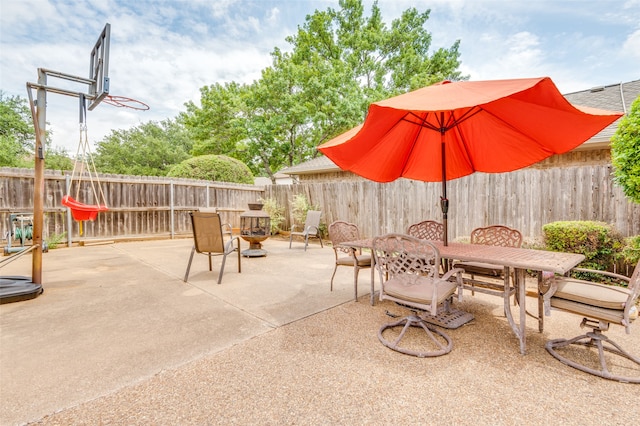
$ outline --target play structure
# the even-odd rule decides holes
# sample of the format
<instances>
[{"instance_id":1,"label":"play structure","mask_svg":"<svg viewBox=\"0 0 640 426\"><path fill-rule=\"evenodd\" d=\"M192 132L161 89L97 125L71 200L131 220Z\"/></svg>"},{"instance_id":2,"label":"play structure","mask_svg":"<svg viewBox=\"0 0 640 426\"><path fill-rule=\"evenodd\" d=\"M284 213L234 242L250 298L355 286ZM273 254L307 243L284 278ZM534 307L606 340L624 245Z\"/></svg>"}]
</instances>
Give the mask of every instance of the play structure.
<instances>
[{"instance_id":1,"label":"play structure","mask_svg":"<svg viewBox=\"0 0 640 426\"><path fill-rule=\"evenodd\" d=\"M71 215L79 224L79 231L82 236L82 222L86 220L95 220L100 212L108 211L106 200L93 160L87 136L86 113L92 110L102 102L118 107L125 107L138 110L148 110L149 106L137 100L121 96L110 96L109 91L109 75L110 24L107 23L90 52L89 73L88 78L76 76L38 67L38 83L26 83L35 132L35 156L33 212L12 215L7 238L8 244L3 253L11 256L0 261L0 268L28 253L32 253L32 277L0 276L0 304L32 299L43 293L42 280L42 255L47 249L43 239L44 209L44 184L47 92L79 98L80 136L71 181L67 193L61 200L62 205L68 208ZM86 91L75 91L52 86L48 84L49 77L73 82L85 86ZM19 241L19 246L11 246L12 239ZM32 245L25 244L26 240L32 240ZM85 178L89 184L82 184ZM35 102L32 94L36 91ZM83 191L84 186L91 189Z\"/></svg>"}]
</instances>

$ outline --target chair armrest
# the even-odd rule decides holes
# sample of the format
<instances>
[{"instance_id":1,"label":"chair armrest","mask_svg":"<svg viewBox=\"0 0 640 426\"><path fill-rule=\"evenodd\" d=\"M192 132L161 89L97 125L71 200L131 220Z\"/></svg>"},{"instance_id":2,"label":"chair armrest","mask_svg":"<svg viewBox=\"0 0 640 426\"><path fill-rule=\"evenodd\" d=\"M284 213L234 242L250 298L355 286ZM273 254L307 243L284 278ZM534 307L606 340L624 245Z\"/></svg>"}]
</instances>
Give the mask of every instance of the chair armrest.
<instances>
[{"instance_id":1,"label":"chair armrest","mask_svg":"<svg viewBox=\"0 0 640 426\"><path fill-rule=\"evenodd\" d=\"M582 268L574 268L570 271L580 272L584 272L606 276L612 278L618 279L622 281L624 281L628 283L630 282L630 278L626 276L614 273L607 271L590 269Z\"/></svg>"},{"instance_id":2,"label":"chair armrest","mask_svg":"<svg viewBox=\"0 0 640 426\"><path fill-rule=\"evenodd\" d=\"M231 223L226 223L221 225L223 235L227 235L231 236L233 235Z\"/></svg>"},{"instance_id":3,"label":"chair armrest","mask_svg":"<svg viewBox=\"0 0 640 426\"><path fill-rule=\"evenodd\" d=\"M232 236L225 244L225 253L229 253L234 250L233 243L236 239L237 240L237 244L238 252L240 249L240 237L238 236Z\"/></svg>"}]
</instances>

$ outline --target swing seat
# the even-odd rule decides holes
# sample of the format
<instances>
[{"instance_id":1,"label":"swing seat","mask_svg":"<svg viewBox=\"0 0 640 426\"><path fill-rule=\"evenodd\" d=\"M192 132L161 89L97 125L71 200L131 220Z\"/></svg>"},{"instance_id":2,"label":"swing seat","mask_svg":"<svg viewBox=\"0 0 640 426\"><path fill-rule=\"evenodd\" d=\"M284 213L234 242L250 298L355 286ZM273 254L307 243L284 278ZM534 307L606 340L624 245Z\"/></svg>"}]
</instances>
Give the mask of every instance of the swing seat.
<instances>
[{"instance_id":1,"label":"swing seat","mask_svg":"<svg viewBox=\"0 0 640 426\"><path fill-rule=\"evenodd\" d=\"M77 201L72 197L68 195L64 195L61 201L62 205L63 205L71 209L72 216L76 221L95 220L99 212L107 211L108 207L104 205L89 205L81 203Z\"/></svg>"}]
</instances>

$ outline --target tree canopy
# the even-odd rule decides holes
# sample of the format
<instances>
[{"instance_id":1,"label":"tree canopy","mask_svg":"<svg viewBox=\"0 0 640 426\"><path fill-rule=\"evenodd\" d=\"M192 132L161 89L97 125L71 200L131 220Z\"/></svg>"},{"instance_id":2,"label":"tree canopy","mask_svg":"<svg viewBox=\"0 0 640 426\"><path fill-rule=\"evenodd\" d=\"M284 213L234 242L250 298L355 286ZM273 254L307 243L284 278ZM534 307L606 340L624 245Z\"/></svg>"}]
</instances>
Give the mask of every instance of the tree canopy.
<instances>
[{"instance_id":1,"label":"tree canopy","mask_svg":"<svg viewBox=\"0 0 640 426\"><path fill-rule=\"evenodd\" d=\"M33 154L35 143L35 132L31 112L26 99L18 96L7 97L0 90L0 166L32 168L34 164ZM48 169L71 170L74 165L64 148L52 148L48 131L45 143L45 167Z\"/></svg>"},{"instance_id":2,"label":"tree canopy","mask_svg":"<svg viewBox=\"0 0 640 426\"><path fill-rule=\"evenodd\" d=\"M31 115L25 99L17 96L7 97L0 90L0 166L24 167L27 156L33 152L35 137Z\"/></svg>"},{"instance_id":3,"label":"tree canopy","mask_svg":"<svg viewBox=\"0 0 640 426\"><path fill-rule=\"evenodd\" d=\"M614 181L621 186L626 196L636 203L640 203L640 96L632 104L629 114L622 118L614 136L612 139L611 150L614 177Z\"/></svg>"},{"instance_id":4,"label":"tree canopy","mask_svg":"<svg viewBox=\"0 0 640 426\"><path fill-rule=\"evenodd\" d=\"M226 154L244 161L256 175L272 176L281 168L294 165L317 156L316 146L362 122L370 103L446 79L457 80L466 78L459 73L459 41L447 49L442 48L430 53L431 36L425 27L430 11L420 12L414 8L408 9L388 27L383 21L379 7L374 2L369 16L365 16L362 0L340 0L338 9L331 8L308 15L296 33L285 40L291 45L291 51L285 52L276 47L272 53L272 65L263 70L260 79L249 85L217 84L202 88L200 106L188 102L184 120L195 141L193 154Z\"/></svg>"},{"instance_id":5,"label":"tree canopy","mask_svg":"<svg viewBox=\"0 0 640 426\"><path fill-rule=\"evenodd\" d=\"M101 141L97 143L95 159L96 168L101 172L109 173L154 176L165 176L171 167L190 157L189 152L192 148L192 141L181 121L168 119L159 123L153 122L148 122L127 130L112 130L110 134Z\"/></svg>"}]
</instances>

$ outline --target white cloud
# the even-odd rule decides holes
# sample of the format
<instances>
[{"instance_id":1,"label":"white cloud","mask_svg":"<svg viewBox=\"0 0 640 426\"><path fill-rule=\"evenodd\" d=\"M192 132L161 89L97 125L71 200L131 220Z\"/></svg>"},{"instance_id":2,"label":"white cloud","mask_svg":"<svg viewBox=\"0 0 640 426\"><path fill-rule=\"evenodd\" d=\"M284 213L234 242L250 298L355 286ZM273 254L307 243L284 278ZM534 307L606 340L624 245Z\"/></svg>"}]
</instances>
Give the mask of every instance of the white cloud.
<instances>
[{"instance_id":1,"label":"white cloud","mask_svg":"<svg viewBox=\"0 0 640 426\"><path fill-rule=\"evenodd\" d=\"M629 35L623 44L621 53L627 55L635 56L636 58L640 59L640 28ZM639 74L640 74L640 71L637 70Z\"/></svg>"},{"instance_id":2,"label":"white cloud","mask_svg":"<svg viewBox=\"0 0 640 426\"><path fill-rule=\"evenodd\" d=\"M0 89L11 95L26 96L25 82L37 80L37 67L43 67L81 76L88 75L89 52L106 21L112 24L110 67L111 93L141 100L152 106L150 111L140 112L101 105L89 114L89 138L93 141L101 139L113 129L126 129L150 120L159 121L177 116L189 100L199 104L199 89L205 85L235 81L246 84L260 77L260 71L271 63L270 52L277 46L287 50L286 36L293 33L315 9L339 8L337 0L98 0L0 0L3 4L0 20ZM640 0L629 0L617 9L602 1L558 2L553 0L519 1L480 0L379 0L383 19L388 24L409 7L432 11L425 28L433 35L432 49L449 48L457 38L461 40L461 71L475 79L513 78L550 75L563 93L594 86L638 79L640 66L640 29L636 18L640 15ZM47 115L55 144L74 151L78 137L77 99L50 93L48 97ZM364 12L368 17L373 0L364 0Z\"/></svg>"}]
</instances>

